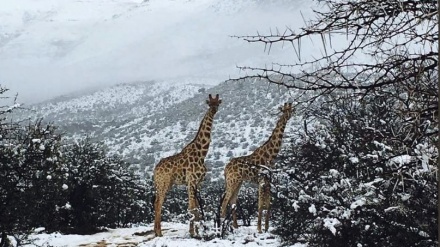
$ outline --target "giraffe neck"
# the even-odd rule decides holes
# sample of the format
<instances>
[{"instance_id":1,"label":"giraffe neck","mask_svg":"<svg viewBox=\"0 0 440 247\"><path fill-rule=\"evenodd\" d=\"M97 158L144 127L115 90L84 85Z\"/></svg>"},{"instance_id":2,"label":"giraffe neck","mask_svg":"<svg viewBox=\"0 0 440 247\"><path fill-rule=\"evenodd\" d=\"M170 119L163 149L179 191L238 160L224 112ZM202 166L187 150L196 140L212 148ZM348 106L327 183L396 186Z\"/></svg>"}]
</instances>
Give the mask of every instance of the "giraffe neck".
<instances>
[{"instance_id":1,"label":"giraffe neck","mask_svg":"<svg viewBox=\"0 0 440 247\"><path fill-rule=\"evenodd\" d=\"M288 118L284 115L282 115L280 119L278 121L275 128L272 133L268 140L261 146L254 151L251 155L252 156L257 156L259 161L263 160L265 163L270 162L274 160L278 154L280 150L283 136L286 124L287 124Z\"/></svg>"},{"instance_id":2,"label":"giraffe neck","mask_svg":"<svg viewBox=\"0 0 440 247\"><path fill-rule=\"evenodd\" d=\"M210 108L202 120L198 131L195 138L194 139L191 143L189 143L185 149L188 148L192 149L194 148L198 150L201 157L205 157L208 151L211 140L211 131L213 122L213 118L215 114L215 111L211 108Z\"/></svg>"}]
</instances>

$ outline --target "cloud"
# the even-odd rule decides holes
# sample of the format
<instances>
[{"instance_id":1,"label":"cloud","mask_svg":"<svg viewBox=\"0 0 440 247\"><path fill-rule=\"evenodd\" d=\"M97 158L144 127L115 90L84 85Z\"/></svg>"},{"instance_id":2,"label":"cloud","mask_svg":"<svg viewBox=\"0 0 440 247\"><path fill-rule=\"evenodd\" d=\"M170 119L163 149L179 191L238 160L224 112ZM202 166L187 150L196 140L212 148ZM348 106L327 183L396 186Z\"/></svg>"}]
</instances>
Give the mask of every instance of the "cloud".
<instances>
[{"instance_id":1,"label":"cloud","mask_svg":"<svg viewBox=\"0 0 440 247\"><path fill-rule=\"evenodd\" d=\"M20 0L25 3L16 6L0 2L0 23L5 23L7 32L0 39L0 83L18 93L21 100L27 102L35 102L59 95L92 87L105 86L125 82L158 79L194 77L207 77L216 78L220 81L238 75L237 65L263 66L274 61L284 63L291 63L295 56L291 47L275 46L268 55L261 44L250 44L242 40L230 37L232 35L252 35L258 32L265 33L278 29L282 31L287 27L296 29L304 25L300 10L308 16L310 12L310 1L283 1L231 0L225 1L203 0L179 1L166 0L132 1L128 0L114 1L107 0L75 1L61 0L55 4L48 0L41 0L35 5L32 0ZM303 48L316 51L307 41Z\"/></svg>"}]
</instances>

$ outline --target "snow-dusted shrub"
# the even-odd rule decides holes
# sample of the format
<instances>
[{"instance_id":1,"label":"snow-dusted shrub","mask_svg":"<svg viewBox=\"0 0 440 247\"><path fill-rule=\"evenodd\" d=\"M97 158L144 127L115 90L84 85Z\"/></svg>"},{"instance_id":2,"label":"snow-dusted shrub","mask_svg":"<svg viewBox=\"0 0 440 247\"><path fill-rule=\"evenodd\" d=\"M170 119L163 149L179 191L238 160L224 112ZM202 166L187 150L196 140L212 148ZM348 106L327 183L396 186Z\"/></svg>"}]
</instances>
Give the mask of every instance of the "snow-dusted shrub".
<instances>
[{"instance_id":1,"label":"snow-dusted shrub","mask_svg":"<svg viewBox=\"0 0 440 247\"><path fill-rule=\"evenodd\" d=\"M237 212L237 219L240 220L243 226L251 226L251 221L255 219L257 215L258 203L258 188L256 185L249 183L245 183L240 190L239 195L237 201L236 214Z\"/></svg>"},{"instance_id":2,"label":"snow-dusted shrub","mask_svg":"<svg viewBox=\"0 0 440 247\"><path fill-rule=\"evenodd\" d=\"M116 156L108 157L102 146L91 142L87 139L74 144L63 143L60 135L52 124L43 125L41 120L26 126L12 123L0 123L1 134L0 143L0 232L4 236L21 236L33 228L42 227L48 232L56 231L86 233L95 231L102 227L113 227L126 226L132 223L152 221L152 201L153 193L151 180L144 181L137 170Z\"/></svg>"},{"instance_id":3,"label":"snow-dusted shrub","mask_svg":"<svg viewBox=\"0 0 440 247\"><path fill-rule=\"evenodd\" d=\"M62 155L60 151L60 135L55 133L55 128L52 124L44 125L39 121L24 126L9 122L0 122L1 135L0 138L0 231L3 236L25 236L32 228L42 226L48 226L56 228L60 223L52 217L57 206L65 203L61 187L62 183L60 176L61 159ZM21 242L20 238L16 238L16 241Z\"/></svg>"},{"instance_id":4,"label":"snow-dusted shrub","mask_svg":"<svg viewBox=\"0 0 440 247\"><path fill-rule=\"evenodd\" d=\"M116 156L108 157L102 145L96 143L92 143L89 139L85 139L73 144L64 146L65 176L65 188L67 195L68 207L63 207L60 209L63 213L62 218L65 223L64 230L68 232L84 233L88 233L96 231L101 227L125 227L132 223L147 222L152 220L152 211L153 193L151 180L146 181L142 179L138 170L128 164Z\"/></svg>"},{"instance_id":5,"label":"snow-dusted shrub","mask_svg":"<svg viewBox=\"0 0 440 247\"><path fill-rule=\"evenodd\" d=\"M277 166L284 171L278 174L277 189L274 193L273 218L276 223L276 231L288 242L304 241L313 246L430 246L435 243L437 234L437 225L435 164L437 153L432 135L434 127L423 127L428 119L419 118L420 123L416 125L405 116L396 110L397 104L394 99L385 95L365 96L361 102L352 100L348 95L339 94L332 96L338 99L325 101L331 103L320 105L319 109L311 113L314 120L307 124L302 136L298 138L280 160Z\"/></svg>"}]
</instances>

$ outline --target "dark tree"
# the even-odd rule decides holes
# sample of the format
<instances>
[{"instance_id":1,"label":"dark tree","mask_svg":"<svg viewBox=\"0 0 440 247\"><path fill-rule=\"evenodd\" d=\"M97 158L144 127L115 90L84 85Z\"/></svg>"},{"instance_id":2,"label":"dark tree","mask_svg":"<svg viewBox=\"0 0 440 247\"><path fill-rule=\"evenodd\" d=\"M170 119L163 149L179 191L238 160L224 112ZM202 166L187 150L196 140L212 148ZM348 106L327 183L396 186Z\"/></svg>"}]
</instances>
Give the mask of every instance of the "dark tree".
<instances>
[{"instance_id":1,"label":"dark tree","mask_svg":"<svg viewBox=\"0 0 440 247\"><path fill-rule=\"evenodd\" d=\"M320 106L313 115L321 120L307 124L307 130L295 138L295 143L285 151L278 164L283 171L276 182L278 191L274 195L274 219L278 226L276 230L287 242L303 241L315 246L361 245L366 246L431 246L436 238L436 179L433 175L434 167L428 160L419 159L417 153L429 156L434 154L432 147L427 146L428 140L419 136L413 136L420 141L414 146L404 146L401 141L407 137L406 132L400 130L401 119L391 111L393 104L392 99L366 96L364 104L354 102L349 98L345 101L340 100L331 105Z\"/></svg>"},{"instance_id":2,"label":"dark tree","mask_svg":"<svg viewBox=\"0 0 440 247\"><path fill-rule=\"evenodd\" d=\"M136 223L150 221L152 216L151 205L149 205L149 200L152 196L151 184L142 179L139 172L128 164L116 156L108 157L107 153L102 145L98 143L94 143L87 138L74 144L64 146L64 152L67 171L65 175L66 179L66 189L68 205L62 208L64 215L64 232L87 233L97 232L103 227L126 227L131 223Z\"/></svg>"},{"instance_id":3,"label":"dark tree","mask_svg":"<svg viewBox=\"0 0 440 247\"><path fill-rule=\"evenodd\" d=\"M8 245L7 236L15 237L18 244L24 244L26 237L32 228L43 226L57 226L57 221L52 220L52 214L64 199L62 193L59 193L61 186L59 171L61 166L60 143L60 135L56 133L56 128L51 124L44 125L40 120L24 126L11 120L10 113L20 105L15 104L11 106L3 107L0 111L0 228L1 238L0 243L2 247ZM0 90L0 94L6 91Z\"/></svg>"},{"instance_id":4,"label":"dark tree","mask_svg":"<svg viewBox=\"0 0 440 247\"><path fill-rule=\"evenodd\" d=\"M106 227L125 227L135 223L151 221L153 216L151 203L153 195L152 181L143 177L139 167L131 165L116 156L109 156L103 145L93 142L89 139L79 140L75 143L68 143L62 140L61 135L53 124L44 124L42 120L27 123L14 122L10 113L21 106L14 104L10 106L0 107L0 247L5 247L10 245L8 238L13 237L19 246L25 244L33 228L43 227L46 232L58 231L62 232L89 233L101 230ZM0 89L0 94L7 91Z\"/></svg>"}]
</instances>

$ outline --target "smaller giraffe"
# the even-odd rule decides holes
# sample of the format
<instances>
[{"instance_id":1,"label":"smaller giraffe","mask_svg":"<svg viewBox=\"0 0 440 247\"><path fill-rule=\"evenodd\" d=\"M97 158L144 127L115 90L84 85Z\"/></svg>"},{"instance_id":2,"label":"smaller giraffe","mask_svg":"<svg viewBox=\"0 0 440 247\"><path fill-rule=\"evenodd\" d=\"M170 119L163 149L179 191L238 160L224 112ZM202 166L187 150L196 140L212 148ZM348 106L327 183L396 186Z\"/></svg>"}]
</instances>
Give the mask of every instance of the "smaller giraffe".
<instances>
[{"instance_id":1,"label":"smaller giraffe","mask_svg":"<svg viewBox=\"0 0 440 247\"><path fill-rule=\"evenodd\" d=\"M189 211L193 216L190 221L190 226L189 233L193 237L198 235L198 228L194 229L194 221L199 221L200 216L198 210L199 204L196 198L196 192L200 184L204 180L207 169L204 163L204 160L207 154L211 140L211 131L214 117L222 100L220 100L218 93L214 99L209 93L209 98L206 102L210 107L202 120L197 134L193 141L191 142L179 153L169 157L161 159L154 169L154 181L156 192L154 205L155 217L154 230L156 236L162 236L161 225L161 214L162 206L164 202L166 194L173 184L182 185L186 185L188 192L189 204L188 202Z\"/></svg>"},{"instance_id":2,"label":"smaller giraffe","mask_svg":"<svg viewBox=\"0 0 440 247\"><path fill-rule=\"evenodd\" d=\"M271 171L267 169L261 169L259 175L259 180L258 187L259 185L258 198L258 216L257 229L259 233L262 233L261 226L262 217L264 216L265 220L265 232L267 232L269 225L269 221L271 202L271 197L270 193L271 187Z\"/></svg>"},{"instance_id":3,"label":"smaller giraffe","mask_svg":"<svg viewBox=\"0 0 440 247\"><path fill-rule=\"evenodd\" d=\"M256 149L251 155L233 158L225 167L224 173L226 186L222 201L220 212L220 219L224 220L227 210L228 204L232 206L236 204L240 188L243 182L248 181L255 183L259 183L260 181L259 175L261 168L265 167L267 169L271 168L274 160L279 153L286 124L291 117L294 110L291 103L285 103L284 106L279 108L282 114L276 125L276 126L268 140L261 146ZM259 191L259 199L265 199L259 203L263 209L268 199L270 204L270 195L265 198L264 195L270 194L270 183L268 192ZM236 208L234 206L232 210L233 224L234 228L238 228L236 212ZM261 224L257 227L261 232ZM262 186L259 186L259 190L261 190Z\"/></svg>"}]
</instances>

